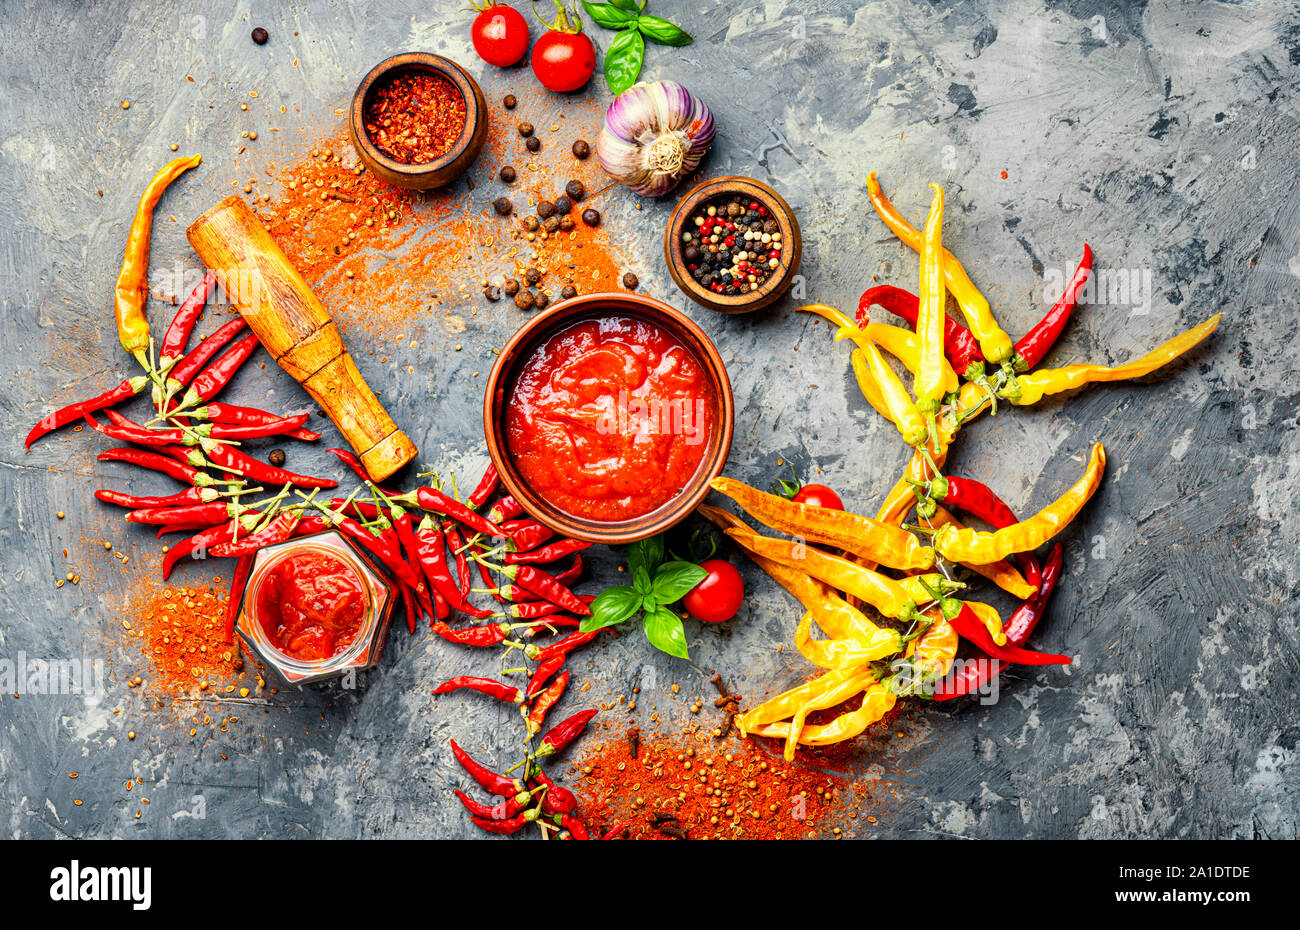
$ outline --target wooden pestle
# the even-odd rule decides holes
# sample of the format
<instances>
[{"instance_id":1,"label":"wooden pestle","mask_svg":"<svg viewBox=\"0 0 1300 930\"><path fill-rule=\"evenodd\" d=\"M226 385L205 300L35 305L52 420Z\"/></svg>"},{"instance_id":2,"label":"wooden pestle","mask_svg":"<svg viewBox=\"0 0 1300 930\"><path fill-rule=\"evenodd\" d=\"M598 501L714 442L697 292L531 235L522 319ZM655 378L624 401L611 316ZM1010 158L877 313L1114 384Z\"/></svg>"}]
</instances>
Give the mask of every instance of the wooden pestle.
<instances>
[{"instance_id":1,"label":"wooden pestle","mask_svg":"<svg viewBox=\"0 0 1300 930\"><path fill-rule=\"evenodd\" d=\"M187 230L188 239L206 266L223 280L227 294L268 352L316 401L346 437L374 480L381 482L414 458L418 449L395 424L358 371L330 315L241 196L232 195L201 215Z\"/></svg>"}]
</instances>

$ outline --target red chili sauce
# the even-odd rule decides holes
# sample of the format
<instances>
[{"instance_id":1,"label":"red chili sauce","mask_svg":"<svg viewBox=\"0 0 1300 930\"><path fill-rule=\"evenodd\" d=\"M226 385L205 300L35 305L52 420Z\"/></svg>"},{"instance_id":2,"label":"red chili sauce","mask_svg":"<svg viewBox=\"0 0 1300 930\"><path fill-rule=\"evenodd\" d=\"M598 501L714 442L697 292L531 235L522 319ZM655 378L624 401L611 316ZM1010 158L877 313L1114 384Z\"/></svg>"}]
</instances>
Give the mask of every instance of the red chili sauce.
<instances>
[{"instance_id":1,"label":"red chili sauce","mask_svg":"<svg viewBox=\"0 0 1300 930\"><path fill-rule=\"evenodd\" d=\"M366 612L366 598L361 579L349 565L332 555L314 552L304 552L288 556L273 566L259 586L256 608L259 621L272 644L290 658L303 662L327 660L346 651L362 629Z\"/></svg>"},{"instance_id":2,"label":"red chili sauce","mask_svg":"<svg viewBox=\"0 0 1300 930\"><path fill-rule=\"evenodd\" d=\"M714 432L715 390L700 359L668 330L648 320L619 316L580 321L548 338L525 362L511 390L506 417L507 445L526 483L551 504L575 517L615 523L647 514L674 498L696 475Z\"/></svg>"}]
</instances>

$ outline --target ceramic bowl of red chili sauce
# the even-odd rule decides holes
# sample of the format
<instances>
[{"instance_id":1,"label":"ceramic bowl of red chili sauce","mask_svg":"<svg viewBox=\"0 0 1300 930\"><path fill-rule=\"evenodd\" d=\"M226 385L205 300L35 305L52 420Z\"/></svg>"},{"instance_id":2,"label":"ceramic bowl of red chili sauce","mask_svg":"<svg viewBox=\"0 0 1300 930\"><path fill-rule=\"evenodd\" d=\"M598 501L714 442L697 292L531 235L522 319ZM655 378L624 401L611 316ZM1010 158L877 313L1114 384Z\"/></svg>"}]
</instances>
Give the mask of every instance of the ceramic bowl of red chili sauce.
<instances>
[{"instance_id":1,"label":"ceramic bowl of red chili sauce","mask_svg":"<svg viewBox=\"0 0 1300 930\"><path fill-rule=\"evenodd\" d=\"M428 53L412 52L394 56L380 63L363 78L352 99L350 125L353 145L366 168L385 181L404 188L425 190L445 186L463 173L480 153L488 131L487 104L481 89L469 73L449 58Z\"/></svg>"},{"instance_id":2,"label":"ceramic bowl of red chili sauce","mask_svg":"<svg viewBox=\"0 0 1300 930\"><path fill-rule=\"evenodd\" d=\"M564 535L593 542L623 544L661 532L688 516L707 494L709 481L720 473L730 450L735 409L729 379L718 351L700 327L675 308L640 295L610 293L573 297L532 318L505 344L490 374L483 405L488 448L503 483L530 515Z\"/></svg>"},{"instance_id":3,"label":"ceramic bowl of red chili sauce","mask_svg":"<svg viewBox=\"0 0 1300 930\"><path fill-rule=\"evenodd\" d=\"M373 667L379 661L392 617L393 589L385 577L339 533L331 531L259 549L242 593L241 608L235 630L259 658L289 684L299 685Z\"/></svg>"}]
</instances>

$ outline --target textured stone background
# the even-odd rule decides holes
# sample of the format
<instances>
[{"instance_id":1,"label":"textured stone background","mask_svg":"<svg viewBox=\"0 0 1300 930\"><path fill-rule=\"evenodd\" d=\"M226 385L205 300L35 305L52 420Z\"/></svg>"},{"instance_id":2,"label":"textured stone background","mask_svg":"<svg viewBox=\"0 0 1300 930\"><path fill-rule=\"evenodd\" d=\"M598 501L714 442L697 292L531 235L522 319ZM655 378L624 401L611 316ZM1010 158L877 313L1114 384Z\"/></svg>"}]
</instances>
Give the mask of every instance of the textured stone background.
<instances>
[{"instance_id":1,"label":"textured stone background","mask_svg":"<svg viewBox=\"0 0 1300 930\"><path fill-rule=\"evenodd\" d=\"M778 186L802 218L808 297L849 308L872 277L910 285L916 263L871 216L863 179L873 167L905 213L921 215L929 179L945 183L951 211L945 235L1017 335L1050 303L1051 275L1072 271L1086 238L1102 268L1150 281L1150 301L1114 300L1081 308L1049 362L1122 361L1221 310L1225 321L1209 343L1148 383L1107 387L978 423L962 435L951 468L993 483L1017 510L1034 510L1076 479L1091 442L1105 441L1111 466L1101 493L1065 535L1068 570L1035 644L1076 657L1068 670L1016 671L995 706L914 707L894 734L861 741L853 766L863 777L896 784L901 801L864 834L911 837L1295 837L1297 833L1297 585L1296 288L1300 257L1296 171L1300 12L1281 2L1127 4L1077 0L945 4L728 2L693 5L653 2L698 37L683 51L653 48L646 75L679 79L708 98L722 126L707 172L751 174ZM92 439L61 436L24 455L21 438L49 402L63 403L117 382L123 361L105 312L127 219L140 189L175 139L185 151L230 152L231 112L251 86L315 119L345 105L359 76L386 54L415 47L443 52L468 65L492 97L532 78L479 67L458 3L51 3L4 2L0 158L0 356L4 361L0 544L0 657L101 657L119 628L109 570L55 591L67 548L109 519L88 497L97 486L160 487L124 469L94 464ZM400 636L360 691L315 690L241 708L248 721L219 738L182 739L110 712L123 701L119 682L101 699L0 695L0 810L8 836L461 836L469 827L446 786L460 780L444 747L452 734L491 760L511 757L518 723L473 701L431 707L427 687L463 662L426 636ZM658 239L671 201L633 212L631 198L606 198L604 210L633 236L644 289L692 312L729 361L739 407L729 473L765 485L781 457L837 486L851 507L871 509L906 460L904 449L851 383L847 350L786 304L759 318L726 319L686 304L663 271ZM699 694L715 667L749 695L802 677L806 668L776 654L798 616L790 599L745 564L752 593L741 616L721 630L688 624L695 667L657 656L635 635L598 648L591 700L627 691L640 675ZM471 473L484 462L476 394L463 386L518 321L504 311L477 322L460 354L431 338L407 360L420 376L366 370L433 466ZM182 227L221 195L227 172L203 170L168 195L154 239L156 261L192 261ZM273 367L242 373L231 399L287 405L296 394L288 377ZM141 820L122 783L140 774L153 803ZM124 542L155 553L151 541L113 525ZM328 470L322 457L295 452L302 470ZM247 39L254 24L273 35L262 50ZM662 712L680 715L684 704L658 693Z\"/></svg>"}]
</instances>

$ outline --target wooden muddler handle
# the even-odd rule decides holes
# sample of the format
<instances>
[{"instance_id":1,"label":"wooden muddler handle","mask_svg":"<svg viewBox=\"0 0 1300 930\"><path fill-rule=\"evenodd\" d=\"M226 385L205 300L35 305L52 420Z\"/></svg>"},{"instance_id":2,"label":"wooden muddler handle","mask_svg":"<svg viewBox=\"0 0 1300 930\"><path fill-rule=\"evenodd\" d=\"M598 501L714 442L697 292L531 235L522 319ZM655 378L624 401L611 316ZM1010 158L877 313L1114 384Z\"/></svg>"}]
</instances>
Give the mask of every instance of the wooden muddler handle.
<instances>
[{"instance_id":1,"label":"wooden muddler handle","mask_svg":"<svg viewBox=\"0 0 1300 930\"><path fill-rule=\"evenodd\" d=\"M223 279L229 297L271 356L304 387L338 427L376 481L382 481L417 456L417 448L396 425L359 373L330 315L244 200L235 194L200 216L187 230L188 239L206 266Z\"/></svg>"}]
</instances>

